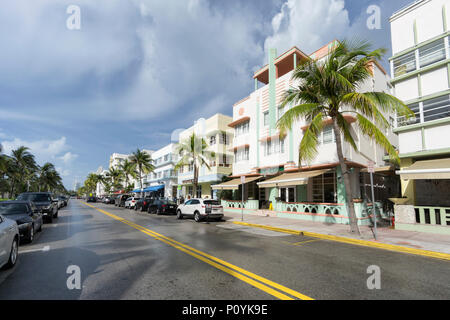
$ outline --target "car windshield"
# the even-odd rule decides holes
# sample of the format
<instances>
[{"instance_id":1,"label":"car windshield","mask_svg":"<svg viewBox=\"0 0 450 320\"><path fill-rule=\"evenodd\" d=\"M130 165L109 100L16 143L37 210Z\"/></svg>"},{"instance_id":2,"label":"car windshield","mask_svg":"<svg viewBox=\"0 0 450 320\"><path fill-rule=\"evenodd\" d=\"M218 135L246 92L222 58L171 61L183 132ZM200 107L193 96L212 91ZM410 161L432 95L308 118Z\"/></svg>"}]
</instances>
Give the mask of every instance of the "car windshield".
<instances>
[{"instance_id":1,"label":"car windshield","mask_svg":"<svg viewBox=\"0 0 450 320\"><path fill-rule=\"evenodd\" d=\"M165 204L173 205L176 203L170 200L164 199L160 201L162 202L160 203Z\"/></svg>"},{"instance_id":2,"label":"car windshield","mask_svg":"<svg viewBox=\"0 0 450 320\"><path fill-rule=\"evenodd\" d=\"M37 202L46 202L51 201L51 197L47 194L20 194L17 198L17 200L21 200Z\"/></svg>"},{"instance_id":3,"label":"car windshield","mask_svg":"<svg viewBox=\"0 0 450 320\"><path fill-rule=\"evenodd\" d=\"M218 201L214 200L204 200L204 204L211 205L220 205L220 203Z\"/></svg>"},{"instance_id":4,"label":"car windshield","mask_svg":"<svg viewBox=\"0 0 450 320\"><path fill-rule=\"evenodd\" d=\"M0 203L0 214L7 216L7 215L11 215L29 212L26 204L20 203Z\"/></svg>"}]
</instances>

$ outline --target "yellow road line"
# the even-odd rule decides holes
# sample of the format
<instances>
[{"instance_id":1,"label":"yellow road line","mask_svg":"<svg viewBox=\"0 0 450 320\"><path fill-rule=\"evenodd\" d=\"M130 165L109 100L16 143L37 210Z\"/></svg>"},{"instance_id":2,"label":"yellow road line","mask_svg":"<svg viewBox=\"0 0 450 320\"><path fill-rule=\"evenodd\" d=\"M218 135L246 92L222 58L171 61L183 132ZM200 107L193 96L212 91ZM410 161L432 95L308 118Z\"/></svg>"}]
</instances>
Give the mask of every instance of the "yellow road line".
<instances>
[{"instance_id":1,"label":"yellow road line","mask_svg":"<svg viewBox=\"0 0 450 320\"><path fill-rule=\"evenodd\" d=\"M315 240L310 240L293 243L289 243L292 245L298 245L296 246L301 245L307 243L313 242L322 241L322 239L313 239Z\"/></svg>"},{"instance_id":2,"label":"yellow road line","mask_svg":"<svg viewBox=\"0 0 450 320\"><path fill-rule=\"evenodd\" d=\"M302 235L327 240L363 246L370 247L392 251L406 253L428 257L436 258L446 260L450 260L450 254L418 249L405 247L403 246L387 244L373 241L364 240L342 237L339 236L327 235L317 233L302 231L273 227L264 225L254 224L237 221L233 221L234 224L242 225L270 230L285 233L296 235Z\"/></svg>"},{"instance_id":3,"label":"yellow road line","mask_svg":"<svg viewBox=\"0 0 450 320\"><path fill-rule=\"evenodd\" d=\"M124 223L148 235L173 247L188 254L237 278L263 291L283 300L292 300L294 299L284 294L285 293L298 298L304 300L313 300L312 298L267 279L250 272L220 259L203 252L165 236L120 217L91 205L83 202L86 205L114 219ZM273 289L275 288L284 292L282 293ZM272 289L266 285L273 287ZM256 280L261 282L254 281Z\"/></svg>"}]
</instances>

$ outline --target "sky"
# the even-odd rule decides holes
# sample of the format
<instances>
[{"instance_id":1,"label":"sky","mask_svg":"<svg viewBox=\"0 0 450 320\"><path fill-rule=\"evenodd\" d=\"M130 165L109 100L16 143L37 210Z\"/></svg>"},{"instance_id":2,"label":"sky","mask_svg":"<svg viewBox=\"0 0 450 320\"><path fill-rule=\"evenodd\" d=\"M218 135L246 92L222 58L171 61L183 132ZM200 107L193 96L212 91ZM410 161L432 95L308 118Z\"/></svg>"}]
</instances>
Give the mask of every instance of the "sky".
<instances>
[{"instance_id":1,"label":"sky","mask_svg":"<svg viewBox=\"0 0 450 320\"><path fill-rule=\"evenodd\" d=\"M368 39L375 46L388 49L382 64L387 68L391 50L389 19L392 13L414 1L408 0L82 0L3 0L0 9L0 140L5 154L22 145L29 147L40 165L48 161L54 163L63 178L66 188L72 189L76 180L82 182L87 175L101 166L107 169L110 155L115 152L129 154L138 148L156 150L170 143L172 132L178 129L187 128L200 118L207 118L219 112L231 116L233 104L249 94L254 89L253 72L267 63L268 48L276 48L279 55L295 45L308 55L334 39ZM368 29L367 22L373 12L367 13L368 7L374 5L380 8L380 29ZM79 8L80 28L68 28L68 21L73 24L74 11L67 10L72 4Z\"/></svg>"}]
</instances>

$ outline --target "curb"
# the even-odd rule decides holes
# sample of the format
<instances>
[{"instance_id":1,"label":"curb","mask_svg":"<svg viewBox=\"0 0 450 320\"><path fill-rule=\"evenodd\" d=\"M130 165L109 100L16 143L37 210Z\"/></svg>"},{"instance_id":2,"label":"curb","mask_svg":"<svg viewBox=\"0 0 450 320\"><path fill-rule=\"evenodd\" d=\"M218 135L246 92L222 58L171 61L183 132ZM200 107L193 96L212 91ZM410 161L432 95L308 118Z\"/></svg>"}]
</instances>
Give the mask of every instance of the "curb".
<instances>
[{"instance_id":1,"label":"curb","mask_svg":"<svg viewBox=\"0 0 450 320\"><path fill-rule=\"evenodd\" d=\"M295 235L300 235L318 238L328 240L357 245L369 247L404 253L406 253L450 261L450 254L418 249L410 248L402 246L382 243L373 241L363 240L356 239L338 236L320 234L318 233L303 231L274 227L264 225L254 224L236 221L232 221L233 224L241 225L269 230L279 232Z\"/></svg>"}]
</instances>

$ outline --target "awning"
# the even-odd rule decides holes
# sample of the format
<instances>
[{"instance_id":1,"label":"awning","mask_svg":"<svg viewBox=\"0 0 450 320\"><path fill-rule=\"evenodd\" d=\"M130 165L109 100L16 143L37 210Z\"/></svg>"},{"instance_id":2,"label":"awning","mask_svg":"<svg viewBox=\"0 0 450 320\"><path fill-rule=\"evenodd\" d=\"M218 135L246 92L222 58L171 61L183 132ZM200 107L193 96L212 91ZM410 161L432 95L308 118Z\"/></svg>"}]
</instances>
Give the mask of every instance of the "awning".
<instances>
[{"instance_id":1,"label":"awning","mask_svg":"<svg viewBox=\"0 0 450 320\"><path fill-rule=\"evenodd\" d=\"M141 191L141 189L136 189L131 192L133 193L140 193Z\"/></svg>"},{"instance_id":2,"label":"awning","mask_svg":"<svg viewBox=\"0 0 450 320\"><path fill-rule=\"evenodd\" d=\"M144 192L151 192L160 190L164 188L164 185L156 185L158 186L153 186L145 188L143 191Z\"/></svg>"},{"instance_id":3,"label":"awning","mask_svg":"<svg viewBox=\"0 0 450 320\"><path fill-rule=\"evenodd\" d=\"M401 176L401 179L408 180L431 179L450 179L450 158L446 158L444 159L429 160L419 161L416 162L408 168L396 171L397 174Z\"/></svg>"},{"instance_id":4,"label":"awning","mask_svg":"<svg viewBox=\"0 0 450 320\"><path fill-rule=\"evenodd\" d=\"M314 177L319 176L331 170L329 169L323 169L325 170L305 171L293 173L286 173L274 178L261 182L257 183L260 188L264 188L281 187L288 186L303 185L308 183L308 179Z\"/></svg>"},{"instance_id":5,"label":"awning","mask_svg":"<svg viewBox=\"0 0 450 320\"><path fill-rule=\"evenodd\" d=\"M211 186L213 190L237 190L242 183L240 178L236 179L234 179L230 181L225 182L218 185L213 185ZM261 178L261 176L256 176L258 177L246 177L245 182L245 184L255 181Z\"/></svg>"}]
</instances>

